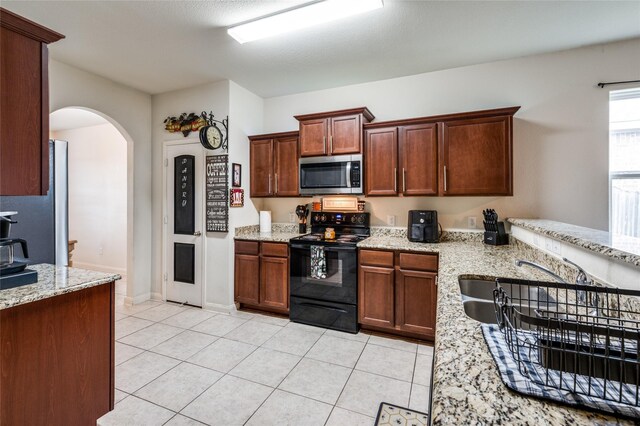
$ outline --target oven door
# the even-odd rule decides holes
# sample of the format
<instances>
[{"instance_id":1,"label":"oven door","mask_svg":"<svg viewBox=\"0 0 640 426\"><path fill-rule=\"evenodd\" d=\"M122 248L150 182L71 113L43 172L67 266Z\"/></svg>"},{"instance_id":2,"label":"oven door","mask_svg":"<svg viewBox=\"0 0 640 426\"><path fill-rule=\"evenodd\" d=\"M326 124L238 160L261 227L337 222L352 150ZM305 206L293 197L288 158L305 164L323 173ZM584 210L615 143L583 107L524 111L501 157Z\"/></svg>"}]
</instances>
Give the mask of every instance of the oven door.
<instances>
[{"instance_id":1,"label":"oven door","mask_svg":"<svg viewBox=\"0 0 640 426\"><path fill-rule=\"evenodd\" d=\"M300 244L292 243L290 253L290 294L297 297L351 304L356 304L357 300L357 250L355 246L324 246L327 274L326 279L318 279L311 276L311 244Z\"/></svg>"}]
</instances>

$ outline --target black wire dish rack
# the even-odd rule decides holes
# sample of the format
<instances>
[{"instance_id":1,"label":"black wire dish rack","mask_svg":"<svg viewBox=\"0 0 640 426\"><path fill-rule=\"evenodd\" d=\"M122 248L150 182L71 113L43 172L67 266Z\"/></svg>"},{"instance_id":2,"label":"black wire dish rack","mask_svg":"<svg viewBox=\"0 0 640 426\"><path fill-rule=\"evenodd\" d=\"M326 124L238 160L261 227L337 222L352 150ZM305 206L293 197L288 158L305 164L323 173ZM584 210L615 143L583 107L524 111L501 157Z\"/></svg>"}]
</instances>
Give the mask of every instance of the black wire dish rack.
<instances>
[{"instance_id":1,"label":"black wire dish rack","mask_svg":"<svg viewBox=\"0 0 640 426\"><path fill-rule=\"evenodd\" d=\"M640 291L573 284L498 278L494 296L497 321L507 346L521 374L543 389L554 389L549 398L597 409L603 411L635 417L640 413L640 309L640 299L636 300L637 306L633 303Z\"/></svg>"}]
</instances>

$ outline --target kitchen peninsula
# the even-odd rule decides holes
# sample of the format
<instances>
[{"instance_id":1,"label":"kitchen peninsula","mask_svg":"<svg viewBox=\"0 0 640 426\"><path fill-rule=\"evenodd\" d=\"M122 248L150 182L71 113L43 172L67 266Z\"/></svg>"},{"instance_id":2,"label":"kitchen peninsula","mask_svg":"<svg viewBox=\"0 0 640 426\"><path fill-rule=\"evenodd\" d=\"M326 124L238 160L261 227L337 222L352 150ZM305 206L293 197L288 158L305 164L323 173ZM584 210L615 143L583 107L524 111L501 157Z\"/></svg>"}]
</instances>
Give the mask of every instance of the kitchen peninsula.
<instances>
[{"instance_id":1,"label":"kitchen peninsula","mask_svg":"<svg viewBox=\"0 0 640 426\"><path fill-rule=\"evenodd\" d=\"M114 408L114 282L122 277L118 275L42 264L29 267L38 273L38 283L0 291L0 343L1 347L0 380L0 424L46 424L51 425L94 424L99 417Z\"/></svg>"}]
</instances>

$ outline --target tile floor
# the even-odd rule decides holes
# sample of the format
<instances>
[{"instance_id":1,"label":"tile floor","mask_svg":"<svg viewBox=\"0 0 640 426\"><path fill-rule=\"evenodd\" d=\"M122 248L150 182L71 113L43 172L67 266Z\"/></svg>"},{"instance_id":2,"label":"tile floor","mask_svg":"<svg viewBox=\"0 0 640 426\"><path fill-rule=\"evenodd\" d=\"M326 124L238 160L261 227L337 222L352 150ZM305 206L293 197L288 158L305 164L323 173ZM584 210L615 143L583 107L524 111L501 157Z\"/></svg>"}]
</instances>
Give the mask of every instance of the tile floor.
<instances>
[{"instance_id":1,"label":"tile floor","mask_svg":"<svg viewBox=\"0 0 640 426\"><path fill-rule=\"evenodd\" d=\"M355 335L292 323L286 319L246 312L228 315L153 301L134 306L123 306L125 284L118 283L116 289L118 296L116 330L116 405L114 410L99 419L98 425L287 425L371 425L382 401L427 412L433 350L430 346L361 333Z\"/></svg>"}]
</instances>

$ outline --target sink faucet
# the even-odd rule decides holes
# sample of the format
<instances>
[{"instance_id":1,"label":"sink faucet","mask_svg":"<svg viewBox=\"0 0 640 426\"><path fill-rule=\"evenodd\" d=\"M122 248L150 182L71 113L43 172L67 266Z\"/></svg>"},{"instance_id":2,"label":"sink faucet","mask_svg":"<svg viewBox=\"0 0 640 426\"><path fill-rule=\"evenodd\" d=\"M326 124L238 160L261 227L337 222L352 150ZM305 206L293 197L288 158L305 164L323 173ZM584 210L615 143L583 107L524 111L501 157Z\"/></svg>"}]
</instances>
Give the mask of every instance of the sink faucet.
<instances>
[{"instance_id":1,"label":"sink faucet","mask_svg":"<svg viewBox=\"0 0 640 426\"><path fill-rule=\"evenodd\" d=\"M578 302L586 306L594 308L590 311L589 310L589 315L594 316L598 316L599 307L599 303L600 299L598 294L596 293L591 294L591 297L587 301L587 292L583 290L577 291L577 296ZM573 266L578 270L578 274L575 281L577 285L590 286L594 286L593 282L588 276L584 269L580 267L580 266L564 257L563 256L563 261Z\"/></svg>"},{"instance_id":2,"label":"sink faucet","mask_svg":"<svg viewBox=\"0 0 640 426\"><path fill-rule=\"evenodd\" d=\"M533 267L542 271L551 276L559 282L562 283L567 284L567 282L559 276L547 268L543 266L529 261L519 259L521 260L515 260L515 265L519 267L523 265L527 265Z\"/></svg>"}]
</instances>

